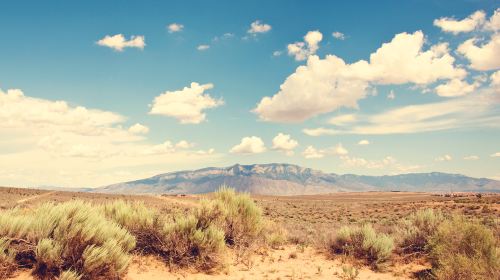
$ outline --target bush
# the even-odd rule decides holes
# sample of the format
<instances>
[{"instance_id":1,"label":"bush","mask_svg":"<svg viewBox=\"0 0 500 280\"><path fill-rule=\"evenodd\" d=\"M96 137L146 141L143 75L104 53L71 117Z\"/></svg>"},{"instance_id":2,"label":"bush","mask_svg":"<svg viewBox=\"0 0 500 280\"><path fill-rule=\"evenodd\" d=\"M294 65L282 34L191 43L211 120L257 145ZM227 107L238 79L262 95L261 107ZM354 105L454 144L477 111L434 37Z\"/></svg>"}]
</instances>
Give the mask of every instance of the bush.
<instances>
[{"instance_id":1,"label":"bush","mask_svg":"<svg viewBox=\"0 0 500 280\"><path fill-rule=\"evenodd\" d=\"M220 225L224 232L226 243L231 246L239 246L248 247L258 236L262 229L263 222L261 209L257 206L248 194L244 193L236 193L234 189L223 186L215 193L215 197L214 208L215 206L218 212L220 209L223 215L222 220L223 221Z\"/></svg>"},{"instance_id":2,"label":"bush","mask_svg":"<svg viewBox=\"0 0 500 280\"><path fill-rule=\"evenodd\" d=\"M372 226L367 224L360 227L356 227L354 228L345 226L340 229L334 239L330 241L328 245L331 252L335 254L344 254L367 260L371 264L375 266L387 260L390 256L394 247L393 239L386 234L376 233Z\"/></svg>"},{"instance_id":3,"label":"bush","mask_svg":"<svg viewBox=\"0 0 500 280\"><path fill-rule=\"evenodd\" d=\"M9 249L10 241L4 238L0 238L0 279L5 279L9 277L16 269L17 267L15 261L15 254L10 250Z\"/></svg>"},{"instance_id":4,"label":"bush","mask_svg":"<svg viewBox=\"0 0 500 280\"><path fill-rule=\"evenodd\" d=\"M197 217L193 215L185 217L179 217L172 223L166 223L162 231L162 240L160 248L161 254L169 263L184 266L193 266L198 269L202 270L211 271L219 267L222 263L222 254L225 248L224 237L224 233L219 229L211 225L204 225L199 221Z\"/></svg>"},{"instance_id":5,"label":"bush","mask_svg":"<svg viewBox=\"0 0 500 280\"><path fill-rule=\"evenodd\" d=\"M141 253L155 253L158 239L159 230L162 226L162 222L160 220L160 215L155 211L146 207L143 203L128 203L121 200L116 200L111 203L105 204L100 207L107 218L112 220L126 229L136 238L136 246L135 250Z\"/></svg>"},{"instance_id":6,"label":"bush","mask_svg":"<svg viewBox=\"0 0 500 280\"><path fill-rule=\"evenodd\" d=\"M117 224L106 219L104 215L90 204L80 201L72 201L55 205L50 203L41 205L32 212L22 211L17 209L0 213L0 236L8 238L11 242L8 246L17 252L15 258L18 264L29 267L35 266L34 272L44 277L56 276L62 271L71 268L82 275L82 279L108 279L117 278L123 275L129 259L128 253L135 247L135 239L129 232ZM88 269L90 266L99 268L98 274ZM96 259L102 262L96 264ZM102 255L100 259L96 257Z\"/></svg>"},{"instance_id":7,"label":"bush","mask_svg":"<svg viewBox=\"0 0 500 280\"><path fill-rule=\"evenodd\" d=\"M400 223L397 230L398 236L398 244L403 253L409 253L424 252L429 239L435 232L440 224L443 222L444 218L440 211L435 211L432 209L427 209L423 210L420 210L410 215Z\"/></svg>"},{"instance_id":8,"label":"bush","mask_svg":"<svg viewBox=\"0 0 500 280\"><path fill-rule=\"evenodd\" d=\"M285 245L288 239L287 237L288 235L287 231L281 226L274 222L269 221L264 224L264 225L262 233L266 245L274 249L276 249L280 247L281 246Z\"/></svg>"},{"instance_id":9,"label":"bush","mask_svg":"<svg viewBox=\"0 0 500 280\"><path fill-rule=\"evenodd\" d=\"M468 221L463 217L456 217L450 220L443 222L438 228L434 235L430 238L428 246L431 262L433 267L432 272L439 279L449 280L472 279L500 279L500 266L499 253L494 235L489 229L480 223Z\"/></svg>"}]
</instances>

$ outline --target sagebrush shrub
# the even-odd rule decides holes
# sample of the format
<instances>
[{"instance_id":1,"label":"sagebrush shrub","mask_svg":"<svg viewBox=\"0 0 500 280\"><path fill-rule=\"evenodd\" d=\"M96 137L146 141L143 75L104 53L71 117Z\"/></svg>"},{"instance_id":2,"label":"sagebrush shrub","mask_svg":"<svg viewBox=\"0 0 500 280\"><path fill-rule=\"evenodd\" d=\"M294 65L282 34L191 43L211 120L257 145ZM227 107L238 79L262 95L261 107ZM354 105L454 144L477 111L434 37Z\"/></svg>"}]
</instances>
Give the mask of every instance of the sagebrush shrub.
<instances>
[{"instance_id":1,"label":"sagebrush shrub","mask_svg":"<svg viewBox=\"0 0 500 280\"><path fill-rule=\"evenodd\" d=\"M477 222L472 221L468 221L463 217L457 216L449 220L444 221L438 228L434 235L429 239L428 248L430 252L430 257L433 268L433 274L439 279L445 280L478 279L500 279L500 259L497 241L491 231L483 225Z\"/></svg>"},{"instance_id":2,"label":"sagebrush shrub","mask_svg":"<svg viewBox=\"0 0 500 280\"><path fill-rule=\"evenodd\" d=\"M60 280L79 280L82 278L81 275L74 271L70 270L65 270L67 271L63 271L57 279Z\"/></svg>"},{"instance_id":3,"label":"sagebrush shrub","mask_svg":"<svg viewBox=\"0 0 500 280\"><path fill-rule=\"evenodd\" d=\"M223 185L215 194L215 205L224 210L223 222L221 225L224 231L226 243L231 246L249 246L258 236L262 229L263 224L262 211L255 203L248 193L236 193L235 190Z\"/></svg>"},{"instance_id":4,"label":"sagebrush shrub","mask_svg":"<svg viewBox=\"0 0 500 280\"><path fill-rule=\"evenodd\" d=\"M330 251L334 254L343 254L350 255L367 260L370 264L377 265L387 260L390 256L394 248L394 243L392 238L385 234L376 232L371 225L367 224L360 227L351 227L345 226L339 229L335 237L328 244Z\"/></svg>"},{"instance_id":5,"label":"sagebrush shrub","mask_svg":"<svg viewBox=\"0 0 500 280\"><path fill-rule=\"evenodd\" d=\"M0 235L11 240L10 247L16 250L16 261L23 266L35 266L35 273L55 276L64 270L70 268L81 274L82 279L98 279L94 273L85 268L90 266L102 268L99 272L99 276L105 279L121 277L125 270L129 257L128 253L135 247L135 239L128 231L112 221L108 220L100 211L90 204L80 201L71 201L55 205L51 203L44 204L33 210L24 211L16 209L0 213ZM102 259L102 265L96 263L94 258L88 257L97 255L91 253L96 248L106 248L100 251L101 254L111 254ZM112 251L110 243L115 244Z\"/></svg>"},{"instance_id":6,"label":"sagebrush shrub","mask_svg":"<svg viewBox=\"0 0 500 280\"><path fill-rule=\"evenodd\" d=\"M219 267L223 262L223 254L225 247L223 231L212 225L206 225L202 226L198 219L193 214L186 217L177 217L173 223L166 223L162 231L162 238L160 250L161 255L171 263L182 266L191 266L203 270L210 271Z\"/></svg>"},{"instance_id":7,"label":"sagebrush shrub","mask_svg":"<svg viewBox=\"0 0 500 280\"><path fill-rule=\"evenodd\" d=\"M280 247L281 246L285 245L288 240L288 234L286 230L281 226L276 223L271 221L267 221L264 225L263 227L262 234L264 238L265 244L274 249L276 249Z\"/></svg>"},{"instance_id":8,"label":"sagebrush shrub","mask_svg":"<svg viewBox=\"0 0 500 280\"><path fill-rule=\"evenodd\" d=\"M419 210L411 214L400 222L397 228L398 244L403 253L407 253L424 252L429 239L435 232L440 224L443 222L444 218L443 214L439 211L435 211L432 209L427 209L423 210Z\"/></svg>"}]
</instances>

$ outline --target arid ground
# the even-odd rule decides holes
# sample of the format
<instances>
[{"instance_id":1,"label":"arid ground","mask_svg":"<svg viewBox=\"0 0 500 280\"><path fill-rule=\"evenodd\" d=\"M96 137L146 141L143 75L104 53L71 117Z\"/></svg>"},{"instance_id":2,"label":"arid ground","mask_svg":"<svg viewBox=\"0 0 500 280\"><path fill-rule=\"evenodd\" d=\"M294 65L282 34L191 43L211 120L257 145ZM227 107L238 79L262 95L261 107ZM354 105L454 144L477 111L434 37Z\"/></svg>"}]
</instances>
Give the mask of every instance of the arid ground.
<instances>
[{"instance_id":1,"label":"arid ground","mask_svg":"<svg viewBox=\"0 0 500 280\"><path fill-rule=\"evenodd\" d=\"M228 257L228 265L221 271L214 274L207 274L180 269L171 270L168 266L151 256L134 256L125 279L258 279L349 279L344 269L357 266L359 273L356 279L406 279L415 278L423 271L430 268L430 264L424 259L417 256L409 258L395 256L380 270L374 271L360 263L341 257L332 258L323 252L321 244L329 235L343 225L353 225L370 223L378 230L389 233L393 230L393 225L401 218L419 209L428 208L439 209L445 213L455 213L482 219L490 223L498 240L500 236L500 195L491 194L478 197L472 194L462 194L458 196L442 196L425 193L385 192L369 192L365 193L338 193L327 195L279 197L269 196L252 196L262 209L266 218L285 228L288 233L288 243L275 249L257 250L250 255L243 258L233 251ZM7 209L15 207L30 208L45 202L60 202L77 199L100 203L120 199L128 201L140 201L165 213L182 212L197 206L203 195L170 196L152 195L116 195L37 190L14 188L0 188L0 209ZM33 279L29 270L19 270L12 279Z\"/></svg>"}]
</instances>

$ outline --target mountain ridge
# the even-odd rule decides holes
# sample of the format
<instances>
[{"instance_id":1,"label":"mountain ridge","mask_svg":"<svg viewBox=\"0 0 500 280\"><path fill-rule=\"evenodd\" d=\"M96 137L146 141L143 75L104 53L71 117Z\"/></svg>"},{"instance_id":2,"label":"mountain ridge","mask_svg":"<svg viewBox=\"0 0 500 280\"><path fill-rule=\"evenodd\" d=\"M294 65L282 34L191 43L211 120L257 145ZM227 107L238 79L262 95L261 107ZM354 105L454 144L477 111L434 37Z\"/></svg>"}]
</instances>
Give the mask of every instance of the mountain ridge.
<instances>
[{"instance_id":1,"label":"mountain ridge","mask_svg":"<svg viewBox=\"0 0 500 280\"><path fill-rule=\"evenodd\" d=\"M169 172L156 175L148 178L115 184L98 188L91 190L94 192L140 194L191 194L213 192L221 185L229 185L239 191L244 191L256 194L271 195L292 195L319 194L352 191L398 191L465 192L500 192L500 181L486 178L474 178L459 174L452 174L440 172L420 173L410 173L395 175L372 176L364 175L327 173L322 171L293 164L283 163L270 163L245 165L237 164L226 167L208 167L200 169Z\"/></svg>"}]
</instances>

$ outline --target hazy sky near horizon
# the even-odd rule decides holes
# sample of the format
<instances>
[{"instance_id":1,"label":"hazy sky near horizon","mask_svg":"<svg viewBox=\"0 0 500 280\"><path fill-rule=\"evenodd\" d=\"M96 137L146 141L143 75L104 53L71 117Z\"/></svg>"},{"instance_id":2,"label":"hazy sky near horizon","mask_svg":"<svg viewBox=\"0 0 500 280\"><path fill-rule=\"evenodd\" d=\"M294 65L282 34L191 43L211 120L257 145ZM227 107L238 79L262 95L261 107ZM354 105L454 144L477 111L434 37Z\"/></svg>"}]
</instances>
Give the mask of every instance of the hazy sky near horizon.
<instances>
[{"instance_id":1,"label":"hazy sky near horizon","mask_svg":"<svg viewBox=\"0 0 500 280\"><path fill-rule=\"evenodd\" d=\"M332 1L27 1L0 1L0 186L38 186L91 187L147 177L169 171L239 164L286 162L330 172L375 175L437 171L500 179L500 5L497 1Z\"/></svg>"}]
</instances>

